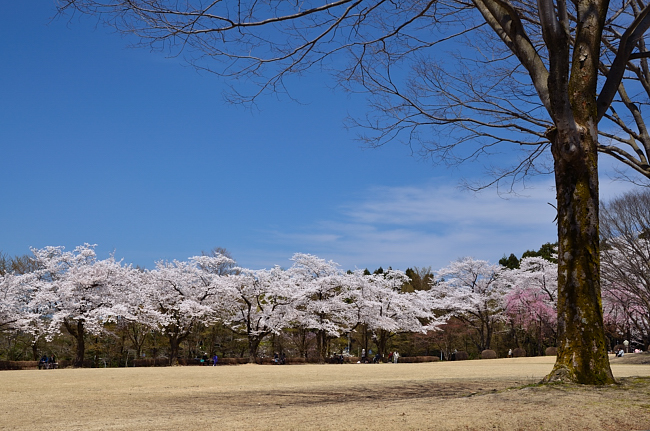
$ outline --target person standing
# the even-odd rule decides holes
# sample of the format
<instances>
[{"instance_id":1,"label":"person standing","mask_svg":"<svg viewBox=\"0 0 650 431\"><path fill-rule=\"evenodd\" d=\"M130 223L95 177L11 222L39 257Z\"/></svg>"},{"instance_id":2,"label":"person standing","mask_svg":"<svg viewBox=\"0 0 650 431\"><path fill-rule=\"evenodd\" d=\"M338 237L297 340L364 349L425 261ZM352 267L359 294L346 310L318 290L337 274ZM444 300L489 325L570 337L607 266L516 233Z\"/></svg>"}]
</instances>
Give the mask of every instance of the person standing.
<instances>
[{"instance_id":1,"label":"person standing","mask_svg":"<svg viewBox=\"0 0 650 431\"><path fill-rule=\"evenodd\" d=\"M393 354L393 360L395 364L398 363L399 355L399 354L396 350Z\"/></svg>"}]
</instances>

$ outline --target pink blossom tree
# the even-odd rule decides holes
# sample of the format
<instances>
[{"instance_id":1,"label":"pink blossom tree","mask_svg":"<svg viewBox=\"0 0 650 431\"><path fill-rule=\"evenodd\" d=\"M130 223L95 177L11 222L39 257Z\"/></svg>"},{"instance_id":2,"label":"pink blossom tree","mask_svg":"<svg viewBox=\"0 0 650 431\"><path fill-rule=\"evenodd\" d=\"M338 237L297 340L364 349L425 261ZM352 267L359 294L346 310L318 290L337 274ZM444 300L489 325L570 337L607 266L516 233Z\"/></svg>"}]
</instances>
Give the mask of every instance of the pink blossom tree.
<instances>
[{"instance_id":1,"label":"pink blossom tree","mask_svg":"<svg viewBox=\"0 0 650 431\"><path fill-rule=\"evenodd\" d=\"M538 353L542 354L544 334L550 334L554 346L557 332L557 294L558 290L557 279L558 270L557 264L541 257L526 257L521 260L520 267L515 269L503 269L501 276L503 282L511 286L505 298L505 311L512 328L525 331L539 339L538 346Z\"/></svg>"}]
</instances>

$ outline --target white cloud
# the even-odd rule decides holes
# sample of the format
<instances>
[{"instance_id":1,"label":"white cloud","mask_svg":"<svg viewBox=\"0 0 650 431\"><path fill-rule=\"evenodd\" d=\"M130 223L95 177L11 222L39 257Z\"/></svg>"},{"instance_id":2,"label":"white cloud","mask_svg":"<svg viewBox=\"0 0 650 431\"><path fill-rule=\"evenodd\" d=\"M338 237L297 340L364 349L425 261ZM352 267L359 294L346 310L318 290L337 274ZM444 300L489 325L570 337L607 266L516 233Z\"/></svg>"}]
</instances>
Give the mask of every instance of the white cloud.
<instances>
[{"instance_id":1,"label":"white cloud","mask_svg":"<svg viewBox=\"0 0 650 431\"><path fill-rule=\"evenodd\" d=\"M510 218L526 214L519 222L533 225L543 222L548 213L539 210L539 205L546 205L552 212L552 208L546 202L553 202L554 194L550 183L540 183L537 188L527 190L527 196L515 196L505 199L496 195L494 191L488 190L478 194L461 190L449 185L430 185L419 187L381 187L373 189L370 194L373 198L346 206L344 213L352 219L362 223L373 223L411 226L417 224L430 225L434 223L470 225L499 223L503 222L504 217Z\"/></svg>"},{"instance_id":2,"label":"white cloud","mask_svg":"<svg viewBox=\"0 0 650 431\"><path fill-rule=\"evenodd\" d=\"M268 238L277 246L293 247L293 251L309 252L336 261L345 268L366 267L372 269L380 266L404 269L410 266L431 266L436 269L459 257L469 255L494 261L499 259L503 254L512 252L520 254L527 249L537 248L546 241L555 241L554 209L546 203L553 202L554 194L548 181L528 190L528 197L499 198L492 190L478 194L461 191L450 184L430 184L422 186L388 187L376 187L364 194L365 198L343 204L329 218L287 231L273 231Z\"/></svg>"},{"instance_id":3,"label":"white cloud","mask_svg":"<svg viewBox=\"0 0 650 431\"><path fill-rule=\"evenodd\" d=\"M470 256L495 262L505 254L514 253L519 256L528 249L538 249L543 243L556 241L555 208L555 194L552 178L545 178L526 190L526 196L510 196L506 199L499 197L493 189L478 193L461 191L455 186L441 181L420 186L378 187L365 191L362 198L343 203L320 220L286 230L267 231L263 235L274 249L273 258L280 256L279 249L287 250L286 256L275 262L285 266L293 252L311 253L340 263L344 269L365 268L374 269L380 266L404 269L415 266L431 266L435 270L460 257ZM609 198L630 189L630 184L612 181L606 178L601 181L601 196ZM263 266L272 266L270 260L266 259Z\"/></svg>"}]
</instances>

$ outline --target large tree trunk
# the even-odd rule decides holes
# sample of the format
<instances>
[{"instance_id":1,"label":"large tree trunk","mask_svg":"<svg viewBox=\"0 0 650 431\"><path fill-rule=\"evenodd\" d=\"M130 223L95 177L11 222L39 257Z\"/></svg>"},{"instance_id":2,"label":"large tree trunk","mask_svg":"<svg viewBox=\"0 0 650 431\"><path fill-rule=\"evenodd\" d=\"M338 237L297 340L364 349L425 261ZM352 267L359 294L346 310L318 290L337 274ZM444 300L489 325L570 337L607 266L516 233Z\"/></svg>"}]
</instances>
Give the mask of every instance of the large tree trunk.
<instances>
[{"instance_id":1,"label":"large tree trunk","mask_svg":"<svg viewBox=\"0 0 650 431\"><path fill-rule=\"evenodd\" d=\"M167 328L167 335L170 345L170 351L169 364L173 366L174 365L178 365L178 360L180 348L181 343L189 336L193 328L194 322L184 329L179 325L172 325Z\"/></svg>"},{"instance_id":2,"label":"large tree trunk","mask_svg":"<svg viewBox=\"0 0 650 431\"><path fill-rule=\"evenodd\" d=\"M167 334L169 341L170 345L170 349L169 366L178 365L178 360L180 348L181 343L189 336L191 329L187 329L186 331L178 331L170 332Z\"/></svg>"},{"instance_id":3,"label":"large tree trunk","mask_svg":"<svg viewBox=\"0 0 650 431\"><path fill-rule=\"evenodd\" d=\"M263 337L248 335L248 363L252 364L256 362L259 345Z\"/></svg>"},{"instance_id":4,"label":"large tree trunk","mask_svg":"<svg viewBox=\"0 0 650 431\"><path fill-rule=\"evenodd\" d=\"M83 324L80 320L77 325L78 329L76 355L74 363L74 367L78 367L79 368L83 367L84 360L85 354L85 348L84 331Z\"/></svg>"},{"instance_id":5,"label":"large tree trunk","mask_svg":"<svg viewBox=\"0 0 650 431\"><path fill-rule=\"evenodd\" d=\"M179 338L174 334L169 334L168 337L170 345L170 349L169 366L178 365L178 354L179 350L180 342Z\"/></svg>"},{"instance_id":6,"label":"large tree trunk","mask_svg":"<svg viewBox=\"0 0 650 431\"><path fill-rule=\"evenodd\" d=\"M73 363L73 367L78 368L83 367L83 363L85 354L85 331L84 326L82 320L77 320L75 325L71 323L64 319L64 325L66 329L76 340L76 355Z\"/></svg>"},{"instance_id":7,"label":"large tree trunk","mask_svg":"<svg viewBox=\"0 0 650 431\"><path fill-rule=\"evenodd\" d=\"M37 340L34 340L32 343L32 357L34 361L38 361L39 359L39 354L37 346Z\"/></svg>"},{"instance_id":8,"label":"large tree trunk","mask_svg":"<svg viewBox=\"0 0 650 431\"><path fill-rule=\"evenodd\" d=\"M491 348L491 342L493 334L493 326L491 322L489 317L487 317L486 325L485 330L486 335L484 340L485 350L490 350Z\"/></svg>"},{"instance_id":9,"label":"large tree trunk","mask_svg":"<svg viewBox=\"0 0 650 431\"><path fill-rule=\"evenodd\" d=\"M555 161L555 173L557 196L559 249L558 254L558 356L553 370L544 381L568 381L586 384L606 384L615 382L608 361L604 328L600 287L599 205L596 137L586 131L574 137L573 142L579 142L579 147L569 152L565 151L566 142L556 136L552 148Z\"/></svg>"},{"instance_id":10,"label":"large tree trunk","mask_svg":"<svg viewBox=\"0 0 650 431\"><path fill-rule=\"evenodd\" d=\"M571 51L568 28L568 15L558 7L558 16L554 11L552 2L540 0L540 19L543 24L544 39L549 49L548 106L555 128L547 132L554 160L558 218L558 354L555 367L544 381L568 381L586 384L605 384L614 382L608 359L604 330L600 285L598 163L597 145L598 133L598 109L596 101L601 38L608 7L608 0L580 0L576 2L577 22Z\"/></svg>"},{"instance_id":11,"label":"large tree trunk","mask_svg":"<svg viewBox=\"0 0 650 431\"><path fill-rule=\"evenodd\" d=\"M141 357L142 348L147 337L148 331L143 329L142 325L135 322L129 322L126 326L126 332L131 342L133 347L136 351L137 360Z\"/></svg>"},{"instance_id":12,"label":"large tree trunk","mask_svg":"<svg viewBox=\"0 0 650 431\"><path fill-rule=\"evenodd\" d=\"M383 329L379 329L377 334L375 338L375 343L377 347L379 355L382 359L388 356L386 353L388 341L393 334L388 331Z\"/></svg>"},{"instance_id":13,"label":"large tree trunk","mask_svg":"<svg viewBox=\"0 0 650 431\"><path fill-rule=\"evenodd\" d=\"M316 335L317 335L317 348L319 356L319 363L325 363L327 357L329 340L330 338L325 330L319 330Z\"/></svg>"},{"instance_id":14,"label":"large tree trunk","mask_svg":"<svg viewBox=\"0 0 650 431\"><path fill-rule=\"evenodd\" d=\"M299 337L299 341L296 343L299 350L300 356L300 357L304 357L306 360L308 357L308 334L311 334L310 333L307 329L301 328L298 331Z\"/></svg>"}]
</instances>

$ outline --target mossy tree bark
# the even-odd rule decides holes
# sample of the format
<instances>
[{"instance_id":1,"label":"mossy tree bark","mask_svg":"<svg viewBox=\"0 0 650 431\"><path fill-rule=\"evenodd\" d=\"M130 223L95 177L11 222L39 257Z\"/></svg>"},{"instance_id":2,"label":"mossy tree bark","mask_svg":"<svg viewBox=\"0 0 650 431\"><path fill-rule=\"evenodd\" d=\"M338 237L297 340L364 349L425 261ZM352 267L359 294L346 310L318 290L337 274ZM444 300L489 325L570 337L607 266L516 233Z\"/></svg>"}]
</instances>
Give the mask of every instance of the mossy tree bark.
<instances>
[{"instance_id":1,"label":"mossy tree bark","mask_svg":"<svg viewBox=\"0 0 650 431\"><path fill-rule=\"evenodd\" d=\"M605 384L614 382L608 359L604 331L600 283L600 271L598 165L598 129L597 82L602 32L609 3L605 0L580 0L576 2L577 22L572 51L566 7L560 2L556 10L552 1L540 0L539 10L545 43L549 48L549 74L547 80L548 102L546 106L556 126L547 132L554 160L558 216L558 355L554 369L544 380L549 381L569 381L587 384Z\"/></svg>"},{"instance_id":2,"label":"mossy tree bark","mask_svg":"<svg viewBox=\"0 0 650 431\"><path fill-rule=\"evenodd\" d=\"M556 182L558 205L558 235L559 239L558 262L558 356L553 370L544 381L570 381L585 384L606 384L614 382L608 359L603 320L600 284L599 237L598 230L598 206L599 202L596 146L590 136L583 136L580 150L575 157L564 158L556 148L562 144L554 143Z\"/></svg>"}]
</instances>

